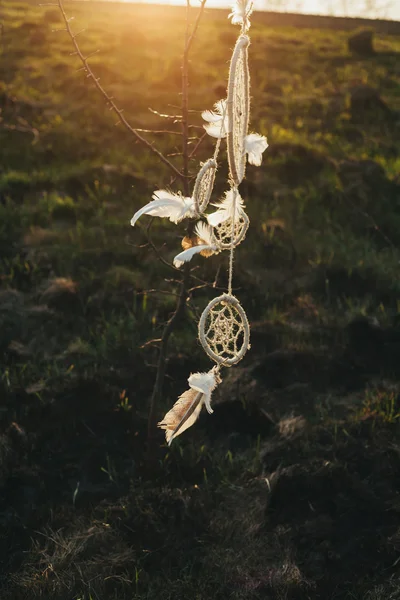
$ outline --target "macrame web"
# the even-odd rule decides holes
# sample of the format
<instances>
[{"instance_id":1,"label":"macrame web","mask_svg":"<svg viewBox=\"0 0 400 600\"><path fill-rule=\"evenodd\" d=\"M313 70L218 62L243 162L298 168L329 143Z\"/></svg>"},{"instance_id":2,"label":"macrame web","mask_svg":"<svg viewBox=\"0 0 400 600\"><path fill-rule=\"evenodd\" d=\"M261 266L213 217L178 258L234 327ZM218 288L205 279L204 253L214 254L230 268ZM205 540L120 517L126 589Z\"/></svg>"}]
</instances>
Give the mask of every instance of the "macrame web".
<instances>
[{"instance_id":1,"label":"macrame web","mask_svg":"<svg viewBox=\"0 0 400 600\"><path fill-rule=\"evenodd\" d=\"M235 247L239 245L245 238L249 225L249 219L246 213L243 212L239 219L235 220L233 228L233 237L232 234L232 224L231 220L224 221L214 227L214 236L218 244L221 249L230 249L232 245Z\"/></svg>"},{"instance_id":2,"label":"macrame web","mask_svg":"<svg viewBox=\"0 0 400 600\"><path fill-rule=\"evenodd\" d=\"M167 218L176 224L185 219L198 219L193 236L183 240L184 251L175 256L174 265L178 268L196 256L212 257L224 250L229 250L228 286L227 292L211 300L202 313L198 328L199 339L205 352L215 364L207 373L192 373L188 379L189 389L183 392L158 426L165 430L167 444L195 423L203 407L212 414L211 399L212 392L221 382L220 370L224 367L230 367L241 361L250 346L250 328L246 314L239 301L232 293L234 250L245 238L249 225L249 219L244 210L244 204L238 189L245 175L247 153L250 164L260 166L262 159L262 153L268 146L265 136L253 133L248 135L250 112L248 53L250 40L247 34L253 6L249 0L235 0L230 16L232 23L241 25L241 32L235 45L230 63L227 97L216 103L213 111L207 110L201 114L207 123L204 127L207 134L217 139L213 156L201 165L194 184L193 193L190 198L165 190L159 190L153 193L153 200L136 212L131 222L132 226L143 214ZM213 192L221 143L226 137L229 172L229 189L219 204L212 203L218 210L205 216Z\"/></svg>"},{"instance_id":3,"label":"macrame web","mask_svg":"<svg viewBox=\"0 0 400 600\"><path fill-rule=\"evenodd\" d=\"M250 334L248 321L245 313L238 300L230 294L225 294L212 300L206 308L201 317L199 324L199 337L202 345L208 356L218 364L226 366L230 366L240 361L246 352L249 346L249 340Z\"/></svg>"}]
</instances>

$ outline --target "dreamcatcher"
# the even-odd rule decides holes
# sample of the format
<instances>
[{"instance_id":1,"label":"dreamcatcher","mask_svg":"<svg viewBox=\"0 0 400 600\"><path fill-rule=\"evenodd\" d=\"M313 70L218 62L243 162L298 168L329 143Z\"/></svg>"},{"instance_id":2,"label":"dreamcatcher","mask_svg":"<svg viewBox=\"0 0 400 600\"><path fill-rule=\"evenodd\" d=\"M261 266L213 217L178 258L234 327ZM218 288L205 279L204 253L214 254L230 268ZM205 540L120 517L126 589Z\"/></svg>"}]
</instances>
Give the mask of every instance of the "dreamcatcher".
<instances>
[{"instance_id":1,"label":"dreamcatcher","mask_svg":"<svg viewBox=\"0 0 400 600\"><path fill-rule=\"evenodd\" d=\"M239 302L232 294L224 294L213 299L202 313L199 323L199 339L205 351L211 359L221 366L232 366L241 360L249 347L250 331L246 314Z\"/></svg>"},{"instance_id":2,"label":"dreamcatcher","mask_svg":"<svg viewBox=\"0 0 400 600\"><path fill-rule=\"evenodd\" d=\"M247 32L250 26L249 18L252 12L252 3L248 0L236 0L230 17L233 24L241 24L241 31L233 51L230 65L227 98L218 102L212 111L203 112L206 132L217 139L214 156L201 165L196 179L191 198L163 190L156 191L151 202L137 212L131 220L133 226L142 214L169 218L175 224L185 218L201 218L194 229L193 237L185 237L182 242L183 251L174 258L174 265L178 268L197 254L208 257L225 250L229 250L229 275L227 292L213 299L206 307L201 316L198 329L199 339L204 351L216 365L206 373L193 373L188 379L189 389L183 393L158 426L165 430L168 444L196 421L204 404L207 412L212 413L211 402L211 393L221 381L220 369L234 365L242 359L250 346L250 329L246 314L239 301L232 293L233 264L234 250L245 238L249 225L249 221L238 187L244 178L246 166L246 155L249 163L260 166L263 152L268 146L266 137L254 133L248 134L250 111L248 52L250 41ZM230 188L219 203L213 204L218 210L206 215L205 211L209 205L214 185L221 142L226 137Z\"/></svg>"}]
</instances>

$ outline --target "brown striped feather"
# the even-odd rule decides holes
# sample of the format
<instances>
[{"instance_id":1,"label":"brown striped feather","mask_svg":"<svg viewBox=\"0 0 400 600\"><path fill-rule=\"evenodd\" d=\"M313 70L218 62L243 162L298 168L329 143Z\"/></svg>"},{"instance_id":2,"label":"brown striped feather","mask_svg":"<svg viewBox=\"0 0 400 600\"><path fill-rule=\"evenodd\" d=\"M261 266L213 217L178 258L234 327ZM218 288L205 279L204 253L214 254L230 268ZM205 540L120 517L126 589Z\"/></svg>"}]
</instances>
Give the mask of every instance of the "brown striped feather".
<instances>
[{"instance_id":1,"label":"brown striped feather","mask_svg":"<svg viewBox=\"0 0 400 600\"><path fill-rule=\"evenodd\" d=\"M182 394L169 412L167 413L162 421L158 423L158 426L166 431L166 440L169 445L172 441L172 440L194 424L200 413L202 406L203 394L193 389L189 389Z\"/></svg>"}]
</instances>

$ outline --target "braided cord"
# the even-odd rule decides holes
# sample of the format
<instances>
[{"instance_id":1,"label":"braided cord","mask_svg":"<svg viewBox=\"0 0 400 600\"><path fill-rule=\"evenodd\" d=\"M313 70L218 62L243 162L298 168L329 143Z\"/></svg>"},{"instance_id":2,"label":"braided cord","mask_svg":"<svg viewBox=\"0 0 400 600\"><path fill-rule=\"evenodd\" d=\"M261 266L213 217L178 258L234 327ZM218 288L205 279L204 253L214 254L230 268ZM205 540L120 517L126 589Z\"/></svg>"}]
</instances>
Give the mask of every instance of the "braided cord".
<instances>
[{"instance_id":1,"label":"braided cord","mask_svg":"<svg viewBox=\"0 0 400 600\"><path fill-rule=\"evenodd\" d=\"M235 230L236 208L236 201L238 193L236 185L233 189L234 193L234 197L232 210L231 231L231 240L229 258L228 284L228 294L232 296L232 290L233 268L234 255L235 241Z\"/></svg>"}]
</instances>

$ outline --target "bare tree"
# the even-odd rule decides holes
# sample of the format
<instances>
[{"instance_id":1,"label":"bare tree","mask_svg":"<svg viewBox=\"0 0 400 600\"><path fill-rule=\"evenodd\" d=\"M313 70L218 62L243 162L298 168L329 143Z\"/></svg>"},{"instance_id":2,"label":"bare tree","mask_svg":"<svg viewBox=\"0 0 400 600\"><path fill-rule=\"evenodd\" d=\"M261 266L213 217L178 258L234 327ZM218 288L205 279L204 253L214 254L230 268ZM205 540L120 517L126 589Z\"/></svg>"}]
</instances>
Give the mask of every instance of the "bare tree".
<instances>
[{"instance_id":1,"label":"bare tree","mask_svg":"<svg viewBox=\"0 0 400 600\"><path fill-rule=\"evenodd\" d=\"M205 8L206 0L201 1L193 27L190 27L191 1L187 0L186 15L186 30L182 61L182 98L180 115L173 115L173 120L181 122L181 169L177 166L150 141L142 133L160 133L160 131L137 129L133 127L118 106L115 100L104 88L89 63L89 59L94 53L88 56L83 54L77 39L81 32L74 32L71 25L72 18L67 16L62 0L55 3L46 4L43 6L58 6L65 27L59 31L67 32L74 48L74 53L81 61L83 73L92 81L95 88L102 97L110 110L116 114L119 123L123 125L129 134L168 168L174 180L180 180L185 195L190 196L190 181L189 162L198 148L205 135L200 136L193 150L190 150L189 128L188 69L190 52ZM190 290L190 264L186 263L183 269L179 290L174 311L167 322L160 339L150 341L159 344L159 352L156 376L149 407L148 420L148 435L150 446L156 430L156 410L161 397L165 375L168 347L171 335L184 316L186 303ZM157 251L150 237L150 225L147 230L149 245ZM193 224L189 222L188 229L188 235L192 233ZM167 118L172 115L158 115ZM165 262L162 258L157 252L159 258ZM208 285L205 281L201 285ZM175 268L167 263L173 269Z\"/></svg>"}]
</instances>

